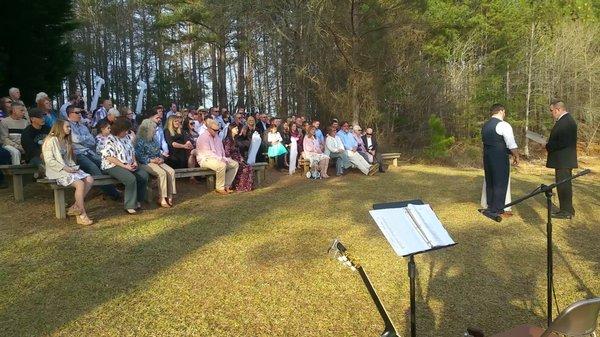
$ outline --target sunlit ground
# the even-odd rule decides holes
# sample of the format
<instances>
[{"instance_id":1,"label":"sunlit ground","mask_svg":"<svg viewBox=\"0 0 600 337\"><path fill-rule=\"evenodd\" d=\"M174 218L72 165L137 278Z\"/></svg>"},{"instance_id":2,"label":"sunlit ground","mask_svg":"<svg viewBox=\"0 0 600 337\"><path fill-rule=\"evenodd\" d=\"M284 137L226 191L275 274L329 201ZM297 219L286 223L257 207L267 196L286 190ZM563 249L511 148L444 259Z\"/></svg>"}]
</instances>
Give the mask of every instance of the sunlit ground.
<instances>
[{"instance_id":1,"label":"sunlit ground","mask_svg":"<svg viewBox=\"0 0 600 337\"><path fill-rule=\"evenodd\" d=\"M73 218L62 222L54 218L51 191L35 184L26 185L26 202L14 204L11 190L2 190L0 205L0 335L5 336L229 336L377 336L383 325L358 275L340 266L325 253L332 239L338 236L362 262L402 335L407 335L408 282L406 260L395 255L367 213L373 203L420 198L430 203L458 245L452 248L418 256L418 336L460 336L467 326L478 326L491 333L522 323L543 324L545 320L546 262L545 213L542 195L515 207L516 216L499 224L477 214L482 181L482 170L405 165L371 178L354 173L325 181L311 181L298 175L291 177L270 171L265 187L250 193L220 197L180 179L179 203L171 210L152 208L139 216L125 216L120 204L96 196L89 204L90 215L99 222L87 229L76 225ZM600 294L600 180L595 173L574 183L576 219L555 221L555 285L560 309L574 301ZM541 183L550 183L553 179L551 170L526 164L513 173L513 197L525 194ZM599 171L600 164L581 164Z\"/></svg>"}]
</instances>

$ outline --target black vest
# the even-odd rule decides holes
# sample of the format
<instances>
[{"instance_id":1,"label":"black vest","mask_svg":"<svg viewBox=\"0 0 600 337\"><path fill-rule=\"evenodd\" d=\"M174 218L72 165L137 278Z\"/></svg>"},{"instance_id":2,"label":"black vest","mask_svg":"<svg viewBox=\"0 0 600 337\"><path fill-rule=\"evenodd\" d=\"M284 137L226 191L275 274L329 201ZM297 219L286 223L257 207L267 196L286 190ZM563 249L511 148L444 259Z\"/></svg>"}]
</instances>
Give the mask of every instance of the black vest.
<instances>
[{"instance_id":1,"label":"black vest","mask_svg":"<svg viewBox=\"0 0 600 337\"><path fill-rule=\"evenodd\" d=\"M507 151L507 145L505 141L503 136L498 134L496 131L496 126L502 121L497 118L491 117L483 126L481 134L482 134L482 139L485 149L493 149Z\"/></svg>"}]
</instances>

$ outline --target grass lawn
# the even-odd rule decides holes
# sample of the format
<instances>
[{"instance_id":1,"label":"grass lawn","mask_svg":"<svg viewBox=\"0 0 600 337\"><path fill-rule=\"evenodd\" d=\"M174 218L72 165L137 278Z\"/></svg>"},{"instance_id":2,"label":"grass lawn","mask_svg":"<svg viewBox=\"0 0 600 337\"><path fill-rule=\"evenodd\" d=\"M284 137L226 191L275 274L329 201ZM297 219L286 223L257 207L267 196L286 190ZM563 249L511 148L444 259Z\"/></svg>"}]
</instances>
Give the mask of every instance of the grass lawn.
<instances>
[{"instance_id":1,"label":"grass lawn","mask_svg":"<svg viewBox=\"0 0 600 337\"><path fill-rule=\"evenodd\" d=\"M220 197L180 180L179 202L173 210L152 209L138 216L125 216L120 204L97 197L89 202L90 215L99 223L83 229L72 219L63 222L54 218L51 190L32 184L25 186L26 202L14 204L10 190L3 190L0 200L0 336L218 336L378 336L383 325L358 275L344 268L325 253L332 239L339 236L365 267L403 337L407 335L408 282L406 260L396 256L367 213L373 203L420 198L430 203L458 245L452 248L417 257L418 276L417 305L419 336L461 336L467 326L478 326L491 333L522 323L545 324L545 263L546 255L544 198L540 196L515 208L515 216L499 224L477 214L483 171L408 164L371 178L354 173L320 182L270 172L265 187L250 193ZM597 172L574 183L576 219L555 221L555 273L556 293L561 310L575 300L600 294L600 182ZM551 183L553 172L540 166L525 165L512 173L513 197L526 194L542 182ZM581 165L599 171L599 163Z\"/></svg>"}]
</instances>

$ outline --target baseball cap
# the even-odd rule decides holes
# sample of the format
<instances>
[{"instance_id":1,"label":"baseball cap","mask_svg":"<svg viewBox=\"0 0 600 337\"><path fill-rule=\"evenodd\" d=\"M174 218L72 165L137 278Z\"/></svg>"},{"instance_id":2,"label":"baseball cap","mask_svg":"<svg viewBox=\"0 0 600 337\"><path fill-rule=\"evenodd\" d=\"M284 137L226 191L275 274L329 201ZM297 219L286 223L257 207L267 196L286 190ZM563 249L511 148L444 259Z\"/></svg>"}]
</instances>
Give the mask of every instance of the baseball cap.
<instances>
[{"instance_id":1,"label":"baseball cap","mask_svg":"<svg viewBox=\"0 0 600 337\"><path fill-rule=\"evenodd\" d=\"M39 108L33 108L28 111L28 113L30 118L38 118L42 119L44 118L43 113Z\"/></svg>"}]
</instances>

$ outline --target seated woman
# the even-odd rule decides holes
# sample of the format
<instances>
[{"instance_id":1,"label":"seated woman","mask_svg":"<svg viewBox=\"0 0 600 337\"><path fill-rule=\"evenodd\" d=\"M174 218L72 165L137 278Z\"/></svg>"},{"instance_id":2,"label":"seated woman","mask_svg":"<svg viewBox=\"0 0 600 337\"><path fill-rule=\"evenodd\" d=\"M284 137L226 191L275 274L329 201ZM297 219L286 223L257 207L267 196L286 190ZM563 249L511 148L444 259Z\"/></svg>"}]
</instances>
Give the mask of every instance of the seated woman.
<instances>
[{"instance_id":1,"label":"seated woman","mask_svg":"<svg viewBox=\"0 0 600 337\"><path fill-rule=\"evenodd\" d=\"M249 116L246 121L246 125L240 130L240 134L237 139L240 152L246 159L247 153L250 147L252 135L256 129L256 123L254 117Z\"/></svg>"},{"instance_id":2,"label":"seated woman","mask_svg":"<svg viewBox=\"0 0 600 337\"><path fill-rule=\"evenodd\" d=\"M327 128L327 137L325 143L325 154L332 158L338 158L336 162L336 175L339 176L343 174L345 169L351 168L351 165L348 156L341 139L338 135L337 137L336 130L331 126Z\"/></svg>"},{"instance_id":3,"label":"seated woman","mask_svg":"<svg viewBox=\"0 0 600 337\"><path fill-rule=\"evenodd\" d=\"M171 167L176 169L181 168L194 167L195 156L188 155L195 149L192 143L192 141L186 138L182 130L182 119L174 114L167 119L165 130L165 139L169 148L169 157L166 158L165 162Z\"/></svg>"},{"instance_id":4,"label":"seated woman","mask_svg":"<svg viewBox=\"0 0 600 337\"><path fill-rule=\"evenodd\" d=\"M268 153L268 157L273 158L276 160L278 170L283 170L285 161L285 154L288 152L283 144L283 139L280 134L277 130L277 126L275 124L271 124L268 131L267 140L269 144Z\"/></svg>"},{"instance_id":5,"label":"seated woman","mask_svg":"<svg viewBox=\"0 0 600 337\"><path fill-rule=\"evenodd\" d=\"M139 128L137 138L135 142L135 151L137 159L140 164L141 168L148 172L149 174L158 178L159 195L158 204L162 207L169 208L173 206L173 197L176 193L176 188L175 171L171 167L164 163L161 153L161 148L154 138L156 127L156 123L151 119L144 119Z\"/></svg>"},{"instance_id":6,"label":"seated woman","mask_svg":"<svg viewBox=\"0 0 600 337\"><path fill-rule=\"evenodd\" d=\"M94 180L90 175L84 172L75 164L71 138L71 130L70 125L67 121L61 120L56 120L44 142L42 148L42 155L45 165L46 178L51 179L56 179L56 183L61 186L72 186L75 190L75 203L67 210L67 214L76 216L77 223L83 225L90 225L94 222L87 215L84 203L84 199L92 187Z\"/></svg>"},{"instance_id":7,"label":"seated woman","mask_svg":"<svg viewBox=\"0 0 600 337\"><path fill-rule=\"evenodd\" d=\"M125 209L128 214L137 214L136 209L141 208L141 201L145 200L146 194L146 189L149 177L148 173L140 168L135 157L135 150L129 134L131 123L126 119L117 119L111 127L111 133L107 138L106 144L101 151L102 160L101 165L101 169L109 175L121 182L125 186L124 201L124 205Z\"/></svg>"},{"instance_id":8,"label":"seated woman","mask_svg":"<svg viewBox=\"0 0 600 337\"><path fill-rule=\"evenodd\" d=\"M228 157L238 162L239 168L232 184L232 187L239 192L247 192L252 190L253 186L253 167L245 162L240 152L237 142L237 138L239 130L238 126L235 124L230 124L227 131L227 135L223 143L225 153L225 157Z\"/></svg>"},{"instance_id":9,"label":"seated woman","mask_svg":"<svg viewBox=\"0 0 600 337\"><path fill-rule=\"evenodd\" d=\"M111 134L111 125L107 122L100 122L97 126L97 128L99 132L96 136L96 153L100 156L102 156L102 151L106 146L108 139Z\"/></svg>"},{"instance_id":10,"label":"seated woman","mask_svg":"<svg viewBox=\"0 0 600 337\"><path fill-rule=\"evenodd\" d=\"M310 161L311 171L311 178L329 178L327 171L329 163L329 157L323 153L322 145L316 137L315 135L316 131L316 127L310 125L307 129L307 134L304 139L303 144L304 158ZM318 174L316 174L318 170Z\"/></svg>"}]
</instances>

